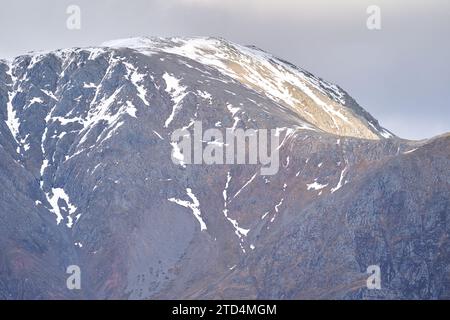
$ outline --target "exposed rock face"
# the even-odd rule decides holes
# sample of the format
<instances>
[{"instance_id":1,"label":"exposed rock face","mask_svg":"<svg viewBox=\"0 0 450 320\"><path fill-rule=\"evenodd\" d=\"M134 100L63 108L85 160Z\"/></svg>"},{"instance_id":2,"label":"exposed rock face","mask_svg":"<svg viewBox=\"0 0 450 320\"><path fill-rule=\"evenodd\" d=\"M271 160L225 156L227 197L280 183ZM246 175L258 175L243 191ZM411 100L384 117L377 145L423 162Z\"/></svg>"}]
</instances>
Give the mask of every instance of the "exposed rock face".
<instances>
[{"instance_id":1,"label":"exposed rock face","mask_svg":"<svg viewBox=\"0 0 450 320\"><path fill-rule=\"evenodd\" d=\"M401 140L383 128L342 89L256 48L239 46L220 39L151 39L140 38L110 42L99 48L71 49L20 56L11 62L0 61L0 181L3 186L0 197L0 297L9 299L38 298L144 299L149 298L256 298L295 299L337 298L354 299L377 298L450 298L449 214L450 210L450 136L446 135L418 143ZM195 121L201 121L204 128L276 129L280 136L280 169L275 176L260 175L261 165L177 165L170 159L174 149L170 135L178 128L192 129ZM82 271L82 290L69 291L66 287L67 265L79 265ZM367 290L366 270L369 265L380 265L382 290Z\"/></svg>"}]
</instances>

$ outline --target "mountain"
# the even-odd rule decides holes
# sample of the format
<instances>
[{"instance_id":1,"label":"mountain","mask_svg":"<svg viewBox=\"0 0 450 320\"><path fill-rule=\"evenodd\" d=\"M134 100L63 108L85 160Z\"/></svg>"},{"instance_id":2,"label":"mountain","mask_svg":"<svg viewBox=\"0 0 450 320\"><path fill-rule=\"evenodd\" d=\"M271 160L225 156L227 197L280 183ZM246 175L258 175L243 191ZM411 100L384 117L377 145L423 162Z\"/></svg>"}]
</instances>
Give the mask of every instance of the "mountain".
<instances>
[{"instance_id":1,"label":"mountain","mask_svg":"<svg viewBox=\"0 0 450 320\"><path fill-rule=\"evenodd\" d=\"M99 47L67 49L23 55L11 61L0 61L0 181L3 186L0 197L0 299L172 299L176 298L327 299L439 299L450 298L449 206L450 202L450 134L423 141L404 141L384 128L343 89L253 46L242 46L217 38L133 38L108 42ZM203 128L222 132L241 129L274 130L279 140L279 168L274 175L262 174L262 164L188 164L185 157L174 163L180 150L171 137L179 128L191 132L200 121ZM369 290L366 285L367 267L378 264L381 272L381 290ZM81 268L81 290L68 290L66 268L75 264ZM225 145L229 142L204 140L200 146Z\"/></svg>"}]
</instances>

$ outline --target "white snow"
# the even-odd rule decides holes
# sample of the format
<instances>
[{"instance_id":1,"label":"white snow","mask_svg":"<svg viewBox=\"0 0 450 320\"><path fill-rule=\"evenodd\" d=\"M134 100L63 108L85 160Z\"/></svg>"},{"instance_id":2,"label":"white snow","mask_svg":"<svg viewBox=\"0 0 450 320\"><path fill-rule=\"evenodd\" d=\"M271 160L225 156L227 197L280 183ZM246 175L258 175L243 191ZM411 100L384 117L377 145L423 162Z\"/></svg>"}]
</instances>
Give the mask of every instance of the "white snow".
<instances>
[{"instance_id":1,"label":"white snow","mask_svg":"<svg viewBox=\"0 0 450 320\"><path fill-rule=\"evenodd\" d=\"M393 137L393 135L386 130L383 129L380 133L383 137L388 139Z\"/></svg>"},{"instance_id":2,"label":"white snow","mask_svg":"<svg viewBox=\"0 0 450 320\"><path fill-rule=\"evenodd\" d=\"M288 167L290 162L290 156L287 156L286 160L286 164L285 167Z\"/></svg>"},{"instance_id":3,"label":"white snow","mask_svg":"<svg viewBox=\"0 0 450 320\"><path fill-rule=\"evenodd\" d=\"M238 81L264 95L283 106L299 110L307 117L310 122L315 123L318 109L329 116L333 133L340 132L352 132L356 135L360 134L365 138L368 134L372 138L371 131L363 129L364 123L355 115L351 109L346 107L346 94L337 86L320 79L301 69L291 65L264 51L239 45L234 43L214 38L149 38L141 37L126 39L115 40L103 44L104 46L133 48L144 54L152 55L156 52L170 53L193 60L199 63L213 68L234 80L230 81L223 78L216 80L228 83ZM304 96L298 96L299 91L318 106L313 106L304 103ZM380 135L387 137L391 135L386 131L381 131ZM193 68L188 62L180 59L180 62ZM207 76L208 72L203 70L206 78L214 79L211 75ZM225 90L225 92L235 95L232 91ZM239 68L234 68L234 65L239 65Z\"/></svg>"},{"instance_id":4,"label":"white snow","mask_svg":"<svg viewBox=\"0 0 450 320\"><path fill-rule=\"evenodd\" d=\"M29 102L24 108L25 109L29 109L27 108L34 104L36 103L41 104L45 103L44 102L43 99L39 97L33 97Z\"/></svg>"},{"instance_id":5,"label":"white snow","mask_svg":"<svg viewBox=\"0 0 450 320\"><path fill-rule=\"evenodd\" d=\"M250 230L251 229L246 229L239 226L239 224L236 220L229 217L228 215L228 211L227 209L224 213L229 222L232 224L235 229L236 236L237 234L239 238L247 236Z\"/></svg>"},{"instance_id":6,"label":"white snow","mask_svg":"<svg viewBox=\"0 0 450 320\"><path fill-rule=\"evenodd\" d=\"M127 69L127 77L135 87L138 93L139 98L143 101L144 104L148 106L150 105L146 98L147 94L147 92L145 86L141 84L144 80L145 75L138 72L137 68L135 67L130 63L123 61L122 62L125 66Z\"/></svg>"},{"instance_id":7,"label":"white snow","mask_svg":"<svg viewBox=\"0 0 450 320\"><path fill-rule=\"evenodd\" d=\"M308 184L307 185L307 190L312 190L310 189L316 190L320 190L328 186L328 184L322 185L324 184L321 184L316 181L312 182L314 183Z\"/></svg>"},{"instance_id":8,"label":"white snow","mask_svg":"<svg viewBox=\"0 0 450 320\"><path fill-rule=\"evenodd\" d=\"M256 178L257 174L256 172L243 186L239 189L233 197L233 199L237 197L252 181Z\"/></svg>"},{"instance_id":9,"label":"white snow","mask_svg":"<svg viewBox=\"0 0 450 320\"><path fill-rule=\"evenodd\" d=\"M130 117L137 118L136 114L137 110L137 108L133 105L131 101L126 101L126 108L123 109L123 112L129 115Z\"/></svg>"},{"instance_id":10,"label":"white snow","mask_svg":"<svg viewBox=\"0 0 450 320\"><path fill-rule=\"evenodd\" d=\"M113 94L108 96L103 89L103 83L111 74L114 68L123 62L127 72L126 77L131 81L136 88L139 96L146 104L144 88L141 84L143 80L144 75L140 74L134 66L115 57L111 56L109 59L109 65L102 79L98 85L91 83L84 83L84 88L95 88L95 92L89 106L87 115L82 117L77 116L67 117L62 117L52 116L54 108L50 111L45 120L48 124L52 122L59 121L63 126L72 123L80 123L83 127L79 132L80 138L76 147L73 152L75 156L83 151L77 151L78 147L86 141L92 129L100 122L105 123L106 128L97 139L96 143L100 144L112 137L123 124L122 118L126 115L136 119L137 107L129 100L118 97L124 87L122 86L116 89ZM41 90L46 94L56 100L55 95L49 91ZM90 52L94 54L103 52L103 48ZM46 141L46 135L44 134L42 141ZM66 156L66 159L73 157Z\"/></svg>"},{"instance_id":11,"label":"white snow","mask_svg":"<svg viewBox=\"0 0 450 320\"><path fill-rule=\"evenodd\" d=\"M202 98L209 101L209 103L212 103L212 98L211 94L205 91L197 90L197 94Z\"/></svg>"},{"instance_id":12,"label":"white snow","mask_svg":"<svg viewBox=\"0 0 450 320\"><path fill-rule=\"evenodd\" d=\"M178 164L184 168L186 167L186 165L184 161L184 156L177 142L171 142L172 150L172 157L177 163Z\"/></svg>"},{"instance_id":13,"label":"white snow","mask_svg":"<svg viewBox=\"0 0 450 320\"><path fill-rule=\"evenodd\" d=\"M90 60L94 60L98 57L103 53L106 51L102 48L89 48L90 54L88 58Z\"/></svg>"},{"instance_id":14,"label":"white snow","mask_svg":"<svg viewBox=\"0 0 450 320\"><path fill-rule=\"evenodd\" d=\"M61 209L59 205L59 201L61 200L65 202L68 210L68 214L67 216L68 220L67 227L70 228L73 226L73 221L71 215L75 213L78 208L70 202L70 198L62 188L52 188L52 192L45 193L48 201L52 208L49 210L56 215L57 222L58 226L64 218L61 212Z\"/></svg>"},{"instance_id":15,"label":"white snow","mask_svg":"<svg viewBox=\"0 0 450 320\"><path fill-rule=\"evenodd\" d=\"M36 64L42 60L43 54L35 54L37 55L33 55L29 64L27 67L27 69L32 69Z\"/></svg>"},{"instance_id":16,"label":"white snow","mask_svg":"<svg viewBox=\"0 0 450 320\"><path fill-rule=\"evenodd\" d=\"M201 229L201 231L207 230L207 227L201 216L200 205L199 201L195 195L192 192L191 188L186 188L186 192L189 197L191 198L192 202L173 198L168 199L168 201L170 201L184 207L191 209L193 214L198 221L200 225Z\"/></svg>"},{"instance_id":17,"label":"white snow","mask_svg":"<svg viewBox=\"0 0 450 320\"><path fill-rule=\"evenodd\" d=\"M94 168L91 173L91 175L95 173L95 171L104 163L98 163Z\"/></svg>"},{"instance_id":18,"label":"white snow","mask_svg":"<svg viewBox=\"0 0 450 320\"><path fill-rule=\"evenodd\" d=\"M282 199L274 206L275 213L271 219L270 221L272 224L275 220L279 211L280 206L283 204L284 200L284 198L280 198ZM261 218L261 220L264 220L271 211L267 211L266 214L265 212Z\"/></svg>"},{"instance_id":19,"label":"white snow","mask_svg":"<svg viewBox=\"0 0 450 320\"><path fill-rule=\"evenodd\" d=\"M277 205L276 204L274 208L276 213L280 212L279 211L279 207L283 204L284 200L284 199L283 197Z\"/></svg>"},{"instance_id":20,"label":"white snow","mask_svg":"<svg viewBox=\"0 0 450 320\"><path fill-rule=\"evenodd\" d=\"M160 140L164 140L164 139L157 131L153 130L152 130L155 135L157 135Z\"/></svg>"},{"instance_id":21,"label":"white snow","mask_svg":"<svg viewBox=\"0 0 450 320\"><path fill-rule=\"evenodd\" d=\"M79 117L70 118L60 117L51 117L50 119L55 122L56 121L61 122L59 123L63 126L72 123L83 123L83 119Z\"/></svg>"},{"instance_id":22,"label":"white snow","mask_svg":"<svg viewBox=\"0 0 450 320\"><path fill-rule=\"evenodd\" d=\"M44 176L45 170L49 165L49 161L46 159L44 159L42 165L41 164L40 174L42 178L43 174Z\"/></svg>"},{"instance_id":23,"label":"white snow","mask_svg":"<svg viewBox=\"0 0 450 320\"><path fill-rule=\"evenodd\" d=\"M96 84L94 83L84 83L83 86L83 88L97 88Z\"/></svg>"},{"instance_id":24,"label":"white snow","mask_svg":"<svg viewBox=\"0 0 450 320\"><path fill-rule=\"evenodd\" d=\"M54 93L48 90L42 89L40 90L49 97L50 97L55 100L57 101L58 100L54 94Z\"/></svg>"},{"instance_id":25,"label":"white snow","mask_svg":"<svg viewBox=\"0 0 450 320\"><path fill-rule=\"evenodd\" d=\"M233 132L237 127L238 123L239 123L240 119L239 117L235 116L240 110L240 108L236 107L229 103L227 103L226 106L232 117L233 117L234 121L232 128Z\"/></svg>"},{"instance_id":26,"label":"white snow","mask_svg":"<svg viewBox=\"0 0 450 320\"><path fill-rule=\"evenodd\" d=\"M368 124L377 132L382 136L387 139L391 138L392 137L394 136L386 130L384 129L379 130L374 124L369 121Z\"/></svg>"},{"instance_id":27,"label":"white snow","mask_svg":"<svg viewBox=\"0 0 450 320\"><path fill-rule=\"evenodd\" d=\"M105 136L101 141L96 141L100 144L109 139L112 135L123 123L121 119L125 114L136 119L137 108L133 105L131 101L125 101L124 105L117 97L122 89L120 86L111 96L104 98L97 102L97 96L95 96L92 102L86 119L74 119L78 121L82 121L83 129L79 132L83 135L78 145L82 144L86 141L91 129L98 123L102 121L106 122L107 126L102 135ZM116 113L112 114L110 109L113 104L117 104L122 103L122 105Z\"/></svg>"},{"instance_id":28,"label":"white snow","mask_svg":"<svg viewBox=\"0 0 450 320\"><path fill-rule=\"evenodd\" d=\"M13 90L12 92L8 92L7 113L7 118L5 122L9 129L12 135L16 142L20 145L19 130L20 125L20 121L15 110L14 109L12 101L16 94L17 93ZM7 74L12 78L13 82L13 87L16 80L12 73L11 66Z\"/></svg>"},{"instance_id":29,"label":"white snow","mask_svg":"<svg viewBox=\"0 0 450 320\"><path fill-rule=\"evenodd\" d=\"M231 223L235 230L235 234L237 235L240 240L241 244L241 248L243 248L242 245L242 241L243 241L242 237L246 237L247 236L250 229L245 229L240 227L238 222L234 219L230 218L228 214L228 204L227 200L228 198L228 194L227 196L229 184L232 178L230 172L228 172L227 175L227 179L224 190L223 189L224 206L223 213L226 219ZM245 250L243 249L243 250L245 254Z\"/></svg>"},{"instance_id":30,"label":"white snow","mask_svg":"<svg viewBox=\"0 0 450 320\"><path fill-rule=\"evenodd\" d=\"M402 153L404 154L409 154L414 152L419 149L417 148L415 148L408 151Z\"/></svg>"},{"instance_id":31,"label":"white snow","mask_svg":"<svg viewBox=\"0 0 450 320\"><path fill-rule=\"evenodd\" d=\"M139 49L143 53L150 55L152 54L151 47L152 43L155 41L149 38L139 37L135 37L133 38L129 38L113 40L105 42L101 44L101 47L124 48L128 48Z\"/></svg>"},{"instance_id":32,"label":"white snow","mask_svg":"<svg viewBox=\"0 0 450 320\"><path fill-rule=\"evenodd\" d=\"M346 166L341 172L339 181L337 185L335 185L337 186L331 189L331 193L333 193L340 189L345 183L343 183L343 180L345 176L346 171L348 170L348 166Z\"/></svg>"},{"instance_id":33,"label":"white snow","mask_svg":"<svg viewBox=\"0 0 450 320\"><path fill-rule=\"evenodd\" d=\"M166 72L163 77L166 83L166 92L170 95L173 102L174 103L173 108L171 113L165 122L164 127L168 127L173 120L176 114L181 106L181 102L187 94L185 86L180 85L180 80L171 75Z\"/></svg>"},{"instance_id":34,"label":"white snow","mask_svg":"<svg viewBox=\"0 0 450 320\"><path fill-rule=\"evenodd\" d=\"M227 179L224 190L223 191L223 197L225 205L225 207L227 206L227 202L228 198L227 194L229 186L229 184L231 180L232 176L231 178L231 173L229 172L227 172Z\"/></svg>"},{"instance_id":35,"label":"white snow","mask_svg":"<svg viewBox=\"0 0 450 320\"><path fill-rule=\"evenodd\" d=\"M157 41L148 40L147 45L155 49L184 56L217 69L226 75L230 76L235 79L243 81L250 84L259 89L270 98L278 101L282 101L291 106L303 104L291 92L288 85L296 87L303 92L317 104L323 108L335 122L335 116L346 122L350 122L342 113L333 106L324 102L315 94L311 88L324 95L328 92L340 103L346 103L343 99L344 93L339 90L337 86L330 84L306 74L278 60L274 57L264 52L235 44L231 43L225 43L219 39L203 38L184 39L174 38L172 41L175 45L165 47L161 44L156 45ZM241 71L236 71L231 68L223 61L234 61L240 64Z\"/></svg>"},{"instance_id":36,"label":"white snow","mask_svg":"<svg viewBox=\"0 0 450 320\"><path fill-rule=\"evenodd\" d=\"M233 117L234 117L236 113L240 111L240 108L236 107L233 107L233 105L229 103L227 103L226 107Z\"/></svg>"},{"instance_id":37,"label":"white snow","mask_svg":"<svg viewBox=\"0 0 450 320\"><path fill-rule=\"evenodd\" d=\"M277 150L281 149L288 140L292 137L293 137L296 131L299 130L299 127L293 128L281 127L280 129L279 127L274 130L276 130L275 133L276 136L280 136L281 133L285 131L285 134L283 139L277 148Z\"/></svg>"},{"instance_id":38,"label":"white snow","mask_svg":"<svg viewBox=\"0 0 450 320\"><path fill-rule=\"evenodd\" d=\"M225 89L224 91L234 96L236 96L236 93L233 92Z\"/></svg>"}]
</instances>

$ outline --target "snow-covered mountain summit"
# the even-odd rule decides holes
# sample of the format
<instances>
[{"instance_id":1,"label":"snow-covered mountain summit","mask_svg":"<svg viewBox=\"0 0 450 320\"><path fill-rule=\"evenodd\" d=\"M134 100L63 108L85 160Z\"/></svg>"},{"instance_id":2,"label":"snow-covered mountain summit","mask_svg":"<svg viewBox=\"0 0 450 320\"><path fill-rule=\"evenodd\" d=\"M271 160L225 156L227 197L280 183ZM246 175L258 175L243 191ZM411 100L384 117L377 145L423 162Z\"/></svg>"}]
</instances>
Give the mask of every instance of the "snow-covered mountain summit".
<instances>
[{"instance_id":1,"label":"snow-covered mountain summit","mask_svg":"<svg viewBox=\"0 0 450 320\"><path fill-rule=\"evenodd\" d=\"M290 108L301 117L321 130L339 135L358 137L368 139L391 138L392 134L380 126L378 121L360 107L347 93L337 86L319 78L306 71L253 46L243 46L218 38L131 38L106 42L102 45L106 47L122 48L120 47L132 48L142 53L163 52L180 55L216 69L221 72L276 101Z\"/></svg>"}]
</instances>

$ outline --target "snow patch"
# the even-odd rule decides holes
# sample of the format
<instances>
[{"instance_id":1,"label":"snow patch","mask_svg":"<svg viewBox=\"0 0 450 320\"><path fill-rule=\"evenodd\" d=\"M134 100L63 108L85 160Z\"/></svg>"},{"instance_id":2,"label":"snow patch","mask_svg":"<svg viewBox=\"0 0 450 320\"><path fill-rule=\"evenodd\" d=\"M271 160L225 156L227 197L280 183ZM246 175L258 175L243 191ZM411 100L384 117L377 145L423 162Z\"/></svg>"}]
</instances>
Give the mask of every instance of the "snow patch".
<instances>
[{"instance_id":1,"label":"snow patch","mask_svg":"<svg viewBox=\"0 0 450 320\"><path fill-rule=\"evenodd\" d=\"M166 119L164 127L167 128L173 120L176 114L181 106L180 104L183 99L187 94L186 91L186 87L180 85L180 80L171 75L166 72L163 76L163 78L166 83L166 87L165 91L170 95L173 102L174 103L172 111L168 118Z\"/></svg>"},{"instance_id":2,"label":"snow patch","mask_svg":"<svg viewBox=\"0 0 450 320\"><path fill-rule=\"evenodd\" d=\"M243 237L247 236L250 230L251 229L245 229L239 226L239 224L236 220L229 217L228 213L228 192L229 184L232 178L230 172L228 172L227 175L227 180L223 192L224 206L223 213L225 217L231 224L234 228L235 229L235 233L238 237L240 242L241 249L245 254L245 250L243 247Z\"/></svg>"},{"instance_id":3,"label":"snow patch","mask_svg":"<svg viewBox=\"0 0 450 320\"><path fill-rule=\"evenodd\" d=\"M177 142L171 142L172 150L172 154L171 154L173 161L174 159L176 163L184 168L186 168L186 165L184 161L184 156Z\"/></svg>"},{"instance_id":4,"label":"snow patch","mask_svg":"<svg viewBox=\"0 0 450 320\"><path fill-rule=\"evenodd\" d=\"M138 97L141 99L144 104L148 106L150 105L148 101L146 100L147 92L145 86L141 84L144 80L145 75L138 72L137 68L135 67L130 63L123 61L122 62L125 66L127 70L127 78L129 79L136 89L138 93Z\"/></svg>"},{"instance_id":5,"label":"snow patch","mask_svg":"<svg viewBox=\"0 0 450 320\"><path fill-rule=\"evenodd\" d=\"M211 94L205 91L197 90L197 94L202 98L209 101L209 103L212 103L212 98Z\"/></svg>"},{"instance_id":6,"label":"snow patch","mask_svg":"<svg viewBox=\"0 0 450 320\"><path fill-rule=\"evenodd\" d=\"M237 197L252 181L256 178L257 174L256 172L243 186L239 189L233 197L233 199Z\"/></svg>"},{"instance_id":7,"label":"snow patch","mask_svg":"<svg viewBox=\"0 0 450 320\"><path fill-rule=\"evenodd\" d=\"M328 184L324 184L326 185L321 184L316 181L312 182L314 183L308 184L307 185L307 190L312 190L310 189L316 190L320 190L328 186Z\"/></svg>"},{"instance_id":8,"label":"snow patch","mask_svg":"<svg viewBox=\"0 0 450 320\"><path fill-rule=\"evenodd\" d=\"M345 175L348 169L348 166L346 166L341 172L339 181L336 187L335 187L331 189L331 193L333 193L340 189L346 182L344 184L343 182Z\"/></svg>"},{"instance_id":9,"label":"snow patch","mask_svg":"<svg viewBox=\"0 0 450 320\"><path fill-rule=\"evenodd\" d=\"M201 229L201 231L207 230L207 227L201 216L200 205L199 201L196 196L192 193L192 189L190 188L186 188L186 192L189 197L192 201L187 201L174 198L171 198L167 200L171 202L172 202L184 207L191 209L193 214L198 221L200 225Z\"/></svg>"},{"instance_id":10,"label":"snow patch","mask_svg":"<svg viewBox=\"0 0 450 320\"><path fill-rule=\"evenodd\" d=\"M5 122L9 129L15 141L20 145L19 130L20 125L20 121L15 110L14 109L12 101L16 94L17 93L13 90L12 92L8 92L7 113L7 118ZM12 72L11 68L10 68L7 74L12 78L13 82L12 87L17 79L13 76Z\"/></svg>"},{"instance_id":11,"label":"snow patch","mask_svg":"<svg viewBox=\"0 0 450 320\"><path fill-rule=\"evenodd\" d=\"M64 218L59 205L60 200L64 201L68 210L66 218L67 216L68 221L66 225L68 228L72 228L73 224L73 220L71 216L77 211L77 207L70 202L70 199L66 192L61 188L52 188L51 192L45 193L47 200L51 206L50 212L51 210L56 216L58 226Z\"/></svg>"},{"instance_id":12,"label":"snow patch","mask_svg":"<svg viewBox=\"0 0 450 320\"><path fill-rule=\"evenodd\" d=\"M405 154L409 154L414 152L419 149L417 148L415 148L413 149L402 153Z\"/></svg>"}]
</instances>

